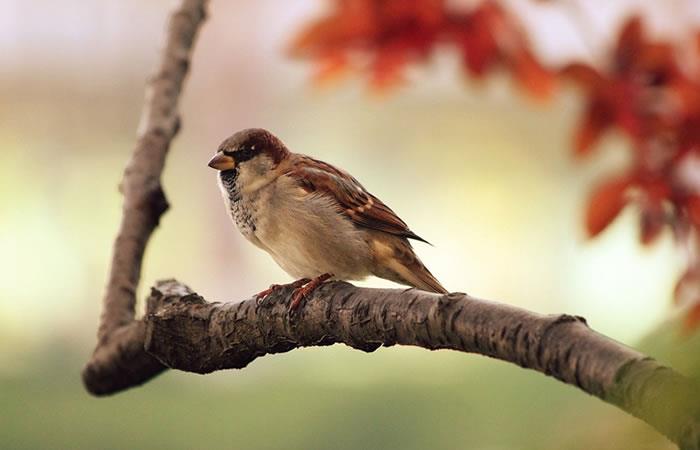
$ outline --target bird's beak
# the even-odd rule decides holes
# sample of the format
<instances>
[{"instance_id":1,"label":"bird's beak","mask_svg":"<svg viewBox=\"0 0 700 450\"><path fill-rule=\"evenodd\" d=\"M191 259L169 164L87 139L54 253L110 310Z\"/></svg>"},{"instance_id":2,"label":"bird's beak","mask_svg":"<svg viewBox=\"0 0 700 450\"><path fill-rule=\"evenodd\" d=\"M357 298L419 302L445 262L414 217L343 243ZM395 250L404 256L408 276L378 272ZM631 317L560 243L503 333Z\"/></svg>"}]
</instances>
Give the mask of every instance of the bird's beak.
<instances>
[{"instance_id":1,"label":"bird's beak","mask_svg":"<svg viewBox=\"0 0 700 450\"><path fill-rule=\"evenodd\" d=\"M217 152L208 163L208 166L214 169L221 171L230 170L234 168L236 164L234 158L226 155L221 152Z\"/></svg>"}]
</instances>

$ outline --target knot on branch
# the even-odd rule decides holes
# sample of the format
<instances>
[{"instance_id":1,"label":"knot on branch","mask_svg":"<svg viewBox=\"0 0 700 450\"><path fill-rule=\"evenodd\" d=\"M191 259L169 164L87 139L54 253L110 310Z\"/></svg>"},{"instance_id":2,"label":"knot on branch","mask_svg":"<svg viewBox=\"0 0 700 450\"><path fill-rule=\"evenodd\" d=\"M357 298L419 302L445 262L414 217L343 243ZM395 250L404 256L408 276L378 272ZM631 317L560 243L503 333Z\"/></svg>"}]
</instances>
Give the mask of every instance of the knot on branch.
<instances>
[{"instance_id":1,"label":"knot on branch","mask_svg":"<svg viewBox=\"0 0 700 450\"><path fill-rule=\"evenodd\" d=\"M169 304L176 302L186 302L190 301L195 302L205 302L203 298L195 293L192 289L174 279L166 279L157 281L155 286L151 287L151 293L147 300L146 309L146 314L150 315L155 313L160 309Z\"/></svg>"}]
</instances>

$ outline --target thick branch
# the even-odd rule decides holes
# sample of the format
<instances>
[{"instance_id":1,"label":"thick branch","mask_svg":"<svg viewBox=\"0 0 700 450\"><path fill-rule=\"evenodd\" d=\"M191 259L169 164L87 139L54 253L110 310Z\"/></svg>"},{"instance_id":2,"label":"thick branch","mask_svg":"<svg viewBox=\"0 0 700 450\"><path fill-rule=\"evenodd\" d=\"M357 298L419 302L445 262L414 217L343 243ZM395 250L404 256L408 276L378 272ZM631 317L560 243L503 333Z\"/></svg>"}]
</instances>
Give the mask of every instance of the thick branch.
<instances>
[{"instance_id":1,"label":"thick branch","mask_svg":"<svg viewBox=\"0 0 700 450\"><path fill-rule=\"evenodd\" d=\"M340 282L325 284L308 299L297 315L288 315L289 290L271 296L259 308L253 299L237 303L209 303L178 282L169 279L152 288L145 319L145 332L143 344L147 351L168 367L196 373L208 373L219 369L242 368L259 357L307 346L320 346L341 343L369 352L383 345L412 345L430 349L450 349L490 356L541 372L577 387L646 421L685 449L700 449L700 417L698 387L690 380L634 350L592 331L581 317L563 315L543 316L504 304L476 299L463 294L437 295L415 290L373 289L359 288ZM110 387L110 380L121 381L119 370L102 374L107 393L124 388L123 382ZM117 356L122 366L133 367L125 355Z\"/></svg>"},{"instance_id":2,"label":"thick branch","mask_svg":"<svg viewBox=\"0 0 700 450\"><path fill-rule=\"evenodd\" d=\"M146 246L161 216L169 207L160 183L160 178L169 146L179 127L178 100L188 68L191 50L198 30L205 17L206 0L184 0L170 18L161 62L148 84L138 135L138 140L130 160L126 166L120 188L124 196L123 213L118 233L114 243L110 272L103 300L103 307L98 334L98 345L84 372L84 379L89 379L89 374L103 370L105 365L114 364L113 356L115 348L123 349L135 342L132 338L143 334L143 325L134 321L136 297L135 293L140 279L141 265ZM134 374L141 374L146 367L151 371L147 378L165 369L141 349L131 349L140 355L138 367L132 367ZM123 380L132 386L134 380ZM93 386L90 390L100 390Z\"/></svg>"}]
</instances>

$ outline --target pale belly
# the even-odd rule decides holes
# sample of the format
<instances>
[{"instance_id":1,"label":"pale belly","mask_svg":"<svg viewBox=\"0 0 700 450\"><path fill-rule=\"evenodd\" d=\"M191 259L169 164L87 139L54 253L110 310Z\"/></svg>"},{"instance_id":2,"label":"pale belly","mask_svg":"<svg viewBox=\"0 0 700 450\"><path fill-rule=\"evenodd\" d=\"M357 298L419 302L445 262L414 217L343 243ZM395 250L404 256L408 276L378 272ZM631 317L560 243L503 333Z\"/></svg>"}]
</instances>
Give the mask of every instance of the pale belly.
<instances>
[{"instance_id":1,"label":"pale belly","mask_svg":"<svg viewBox=\"0 0 700 450\"><path fill-rule=\"evenodd\" d=\"M269 253L281 268L294 278L311 278L330 272L336 279L359 280L371 275L372 259L365 233L355 227L349 219L337 212L336 205L329 198L303 193L293 185L282 185L293 181L283 177L251 193L240 190L234 177L221 176L220 185L232 218L240 231L249 241Z\"/></svg>"},{"instance_id":2,"label":"pale belly","mask_svg":"<svg viewBox=\"0 0 700 450\"><path fill-rule=\"evenodd\" d=\"M336 279L351 280L358 280L370 275L371 257L364 233L356 228L346 217L338 214L332 204L326 199L310 196L302 201L296 198L278 199L272 203L274 213L258 219L255 233L256 237L280 267L294 278L312 278L325 273L332 273Z\"/></svg>"}]
</instances>

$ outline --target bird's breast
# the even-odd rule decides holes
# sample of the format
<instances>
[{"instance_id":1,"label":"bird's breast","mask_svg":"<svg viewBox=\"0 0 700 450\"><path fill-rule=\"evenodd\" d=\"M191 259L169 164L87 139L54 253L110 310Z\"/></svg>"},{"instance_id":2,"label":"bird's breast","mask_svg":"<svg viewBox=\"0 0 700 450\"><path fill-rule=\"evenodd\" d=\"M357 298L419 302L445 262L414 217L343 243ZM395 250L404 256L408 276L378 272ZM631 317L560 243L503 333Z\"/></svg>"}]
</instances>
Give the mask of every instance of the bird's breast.
<instances>
[{"instance_id":1,"label":"bird's breast","mask_svg":"<svg viewBox=\"0 0 700 450\"><path fill-rule=\"evenodd\" d=\"M356 228L348 218L339 213L336 203L329 197L300 192L295 186L293 181L283 177L262 199L256 236L274 259L287 273L296 278L312 278L324 273L331 273L340 279L361 279L369 274L370 255L364 231Z\"/></svg>"}]
</instances>

